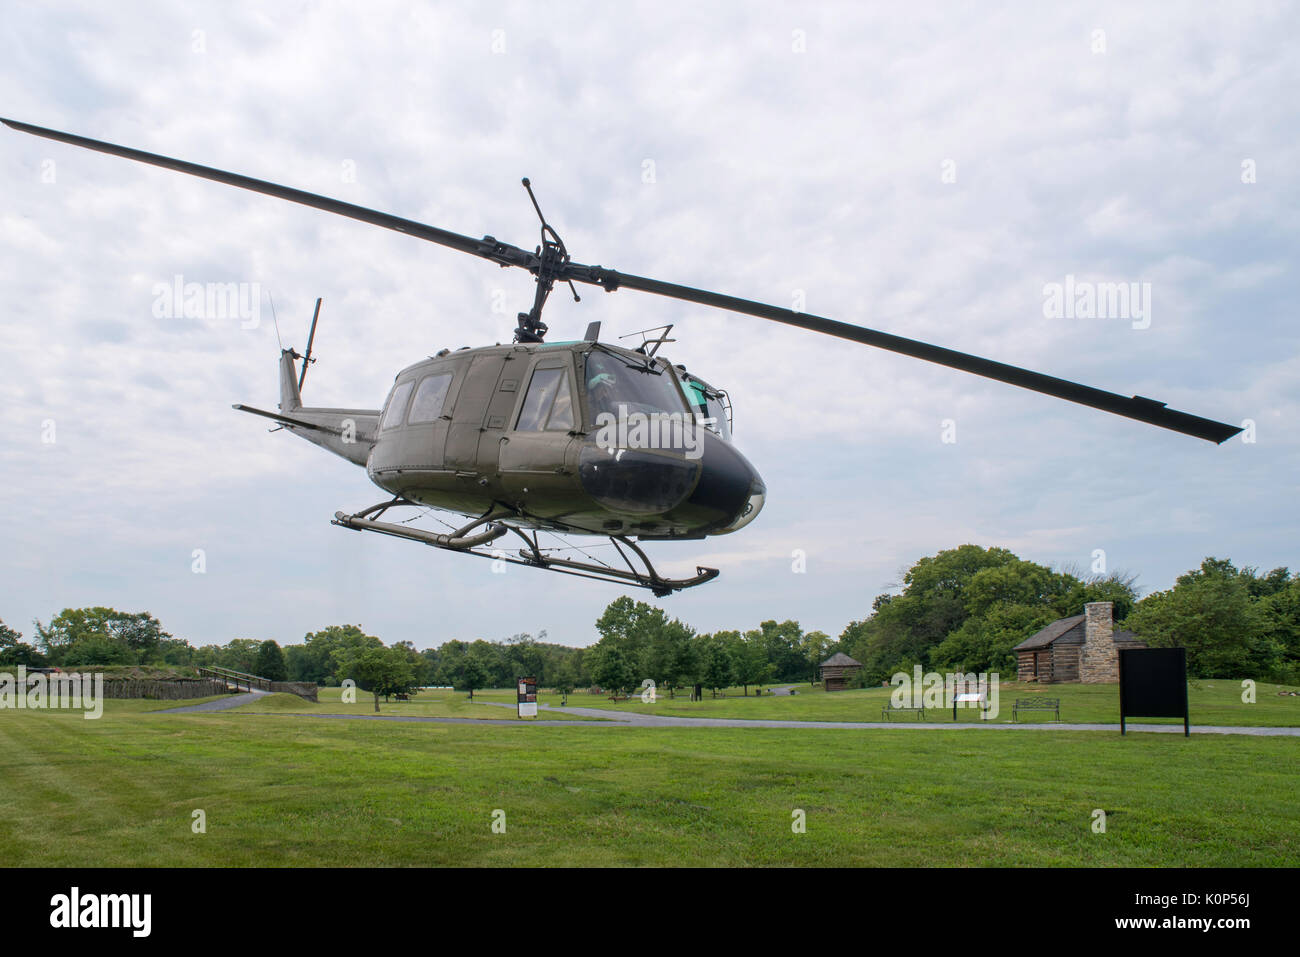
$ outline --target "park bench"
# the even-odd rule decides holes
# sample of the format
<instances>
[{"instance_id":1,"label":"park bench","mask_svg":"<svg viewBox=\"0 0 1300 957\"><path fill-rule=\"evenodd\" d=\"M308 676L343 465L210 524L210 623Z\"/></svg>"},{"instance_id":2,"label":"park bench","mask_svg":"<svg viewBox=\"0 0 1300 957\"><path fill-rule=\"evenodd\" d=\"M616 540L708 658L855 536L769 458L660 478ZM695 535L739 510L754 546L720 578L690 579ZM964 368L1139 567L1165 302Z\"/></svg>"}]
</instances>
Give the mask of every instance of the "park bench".
<instances>
[{"instance_id":1,"label":"park bench","mask_svg":"<svg viewBox=\"0 0 1300 957\"><path fill-rule=\"evenodd\" d=\"M398 693L394 695L397 701L410 701L409 694L405 693Z\"/></svg>"},{"instance_id":2,"label":"park bench","mask_svg":"<svg viewBox=\"0 0 1300 957\"><path fill-rule=\"evenodd\" d=\"M609 700L614 702L631 700L629 695L610 695Z\"/></svg>"},{"instance_id":3,"label":"park bench","mask_svg":"<svg viewBox=\"0 0 1300 957\"><path fill-rule=\"evenodd\" d=\"M1017 721L1019 712L1024 711L1041 711L1054 713L1055 720L1060 721L1059 708L1060 698L1030 697L1016 699L1012 712L1013 721Z\"/></svg>"},{"instance_id":4,"label":"park bench","mask_svg":"<svg viewBox=\"0 0 1300 957\"><path fill-rule=\"evenodd\" d=\"M913 707L894 707L890 704L885 704L882 708L882 719L891 720L891 714L903 712L916 712L918 721L923 719L925 715L925 709L923 706Z\"/></svg>"}]
</instances>

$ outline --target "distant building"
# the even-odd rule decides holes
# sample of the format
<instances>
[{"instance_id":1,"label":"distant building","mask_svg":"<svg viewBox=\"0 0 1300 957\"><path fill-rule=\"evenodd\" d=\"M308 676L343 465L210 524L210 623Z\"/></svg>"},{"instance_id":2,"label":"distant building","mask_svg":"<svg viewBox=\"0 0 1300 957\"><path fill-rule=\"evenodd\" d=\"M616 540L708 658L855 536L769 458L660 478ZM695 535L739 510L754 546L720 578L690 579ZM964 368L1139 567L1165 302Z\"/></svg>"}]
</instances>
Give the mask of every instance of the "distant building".
<instances>
[{"instance_id":1,"label":"distant building","mask_svg":"<svg viewBox=\"0 0 1300 957\"><path fill-rule=\"evenodd\" d=\"M1132 632L1113 630L1113 603L1109 602L1086 603L1084 614L1056 620L1015 647L1018 681L1049 683L1069 682L1098 683L1118 682L1118 650L1126 648L1145 648L1146 643L1137 639Z\"/></svg>"},{"instance_id":2,"label":"distant building","mask_svg":"<svg viewBox=\"0 0 1300 957\"><path fill-rule=\"evenodd\" d=\"M820 673L824 688L827 692L847 689L862 667L861 663L842 653L837 653L820 665Z\"/></svg>"}]
</instances>

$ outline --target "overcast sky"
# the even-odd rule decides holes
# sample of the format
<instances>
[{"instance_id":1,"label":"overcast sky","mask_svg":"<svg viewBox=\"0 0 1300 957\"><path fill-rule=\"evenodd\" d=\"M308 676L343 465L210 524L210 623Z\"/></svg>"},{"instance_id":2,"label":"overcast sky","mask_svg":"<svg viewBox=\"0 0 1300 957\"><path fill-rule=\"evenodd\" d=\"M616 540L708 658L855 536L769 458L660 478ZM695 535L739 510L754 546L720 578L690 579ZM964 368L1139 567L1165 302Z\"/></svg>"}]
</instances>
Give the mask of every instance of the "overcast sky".
<instances>
[{"instance_id":1,"label":"overcast sky","mask_svg":"<svg viewBox=\"0 0 1300 957\"><path fill-rule=\"evenodd\" d=\"M703 632L791 618L836 636L919 557L967 542L1003 546L1034 562L1132 571L1148 593L1212 554L1257 567L1296 566L1300 337L1295 318L1300 114L1296 11L1288 5L959 5L652 4L531 3L328 5L57 3L8 7L0 28L0 114L283 183L454 230L532 247L538 223L518 179L526 174L576 260L790 306L1002 360L1234 424L1252 419L1254 442L1209 443L863 346L637 293L588 290L578 305L557 288L546 314L555 340L575 338L597 318L607 339L671 321L677 341L664 352L733 395L737 442L768 483L766 511L739 535L648 548L667 571L719 566L718 581L655 602ZM0 128L0 541L0 618L27 634L64 607L98 605L155 613L168 631L197 645L247 637L290 643L327 624L353 622L386 640L428 645L546 630L550 640L585 646L617 586L490 563L329 525L330 516L385 499L361 469L229 406L275 407L277 341L266 294L273 295L283 340L302 349L315 297L325 299L305 403L378 408L397 370L442 348L505 342L533 292L529 276L359 222ZM155 286L177 278L260 290L261 319L157 317ZM1151 289L1146 317L1068 318L1046 314L1044 288L1067 278Z\"/></svg>"}]
</instances>

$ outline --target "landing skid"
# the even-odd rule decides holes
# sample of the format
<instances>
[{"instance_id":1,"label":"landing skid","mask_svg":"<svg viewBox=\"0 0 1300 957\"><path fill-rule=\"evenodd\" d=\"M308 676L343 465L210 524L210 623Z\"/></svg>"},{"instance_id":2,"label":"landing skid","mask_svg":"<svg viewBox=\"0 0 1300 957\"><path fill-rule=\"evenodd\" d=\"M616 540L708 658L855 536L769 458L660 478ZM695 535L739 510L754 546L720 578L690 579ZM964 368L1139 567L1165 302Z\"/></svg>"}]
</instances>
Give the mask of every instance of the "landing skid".
<instances>
[{"instance_id":1,"label":"landing skid","mask_svg":"<svg viewBox=\"0 0 1300 957\"><path fill-rule=\"evenodd\" d=\"M400 538L459 553L566 574L646 588L659 597L711 581L719 575L719 570L697 566L696 575L689 578L673 579L660 576L642 549L626 536L607 536L627 566L626 570L607 565L555 557L539 546L536 531L530 536L520 529L501 520L509 513L493 510L455 531L442 533L376 520L390 508L413 505L403 500L395 499L350 515L337 511L331 524L360 531L368 531ZM499 549L488 550L487 546L509 533L515 533L526 545L513 557Z\"/></svg>"}]
</instances>

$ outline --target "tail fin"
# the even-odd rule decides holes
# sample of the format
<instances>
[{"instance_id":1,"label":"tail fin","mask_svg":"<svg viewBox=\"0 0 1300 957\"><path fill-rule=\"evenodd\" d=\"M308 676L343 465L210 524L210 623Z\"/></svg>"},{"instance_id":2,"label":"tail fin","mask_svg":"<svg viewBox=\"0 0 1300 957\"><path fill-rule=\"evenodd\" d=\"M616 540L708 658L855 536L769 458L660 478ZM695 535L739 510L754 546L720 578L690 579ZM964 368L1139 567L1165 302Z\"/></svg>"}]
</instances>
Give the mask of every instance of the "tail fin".
<instances>
[{"instance_id":1,"label":"tail fin","mask_svg":"<svg viewBox=\"0 0 1300 957\"><path fill-rule=\"evenodd\" d=\"M278 421L287 430L356 464L365 466L378 429L380 410L306 407L302 405L299 386L299 371L296 365L297 353L282 349L280 359L280 393L279 414L239 404L234 408Z\"/></svg>"},{"instance_id":2,"label":"tail fin","mask_svg":"<svg viewBox=\"0 0 1300 957\"><path fill-rule=\"evenodd\" d=\"M279 409L285 413L291 413L302 408L295 358L297 354L290 350L282 350L280 360L280 398Z\"/></svg>"}]
</instances>

